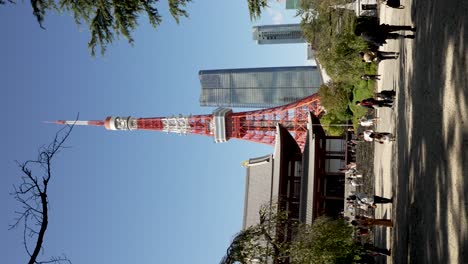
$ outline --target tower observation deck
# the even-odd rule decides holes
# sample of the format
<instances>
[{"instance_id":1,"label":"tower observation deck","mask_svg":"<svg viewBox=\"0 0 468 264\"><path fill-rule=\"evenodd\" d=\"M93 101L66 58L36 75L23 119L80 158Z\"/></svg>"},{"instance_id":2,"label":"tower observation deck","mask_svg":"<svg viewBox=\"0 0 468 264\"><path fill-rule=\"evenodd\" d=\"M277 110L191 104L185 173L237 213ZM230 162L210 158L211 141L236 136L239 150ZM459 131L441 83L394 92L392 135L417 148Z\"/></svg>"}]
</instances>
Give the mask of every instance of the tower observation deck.
<instances>
[{"instance_id":1,"label":"tower observation deck","mask_svg":"<svg viewBox=\"0 0 468 264\"><path fill-rule=\"evenodd\" d=\"M196 115L182 116L141 118L131 117L109 116L105 120L81 121L67 121L61 120L54 122L58 124L98 126L103 126L109 130L149 130L182 134L195 134L213 137L216 143L225 142L232 138L251 141L265 144L274 145L275 141L276 125L279 123L286 128L296 141L302 150L306 141L307 129L308 113L311 112L315 115L319 115L323 110L319 101L318 95L314 94L292 103L282 106L266 109L234 113L230 108L219 108L214 110L212 114L204 115Z\"/></svg>"}]
</instances>

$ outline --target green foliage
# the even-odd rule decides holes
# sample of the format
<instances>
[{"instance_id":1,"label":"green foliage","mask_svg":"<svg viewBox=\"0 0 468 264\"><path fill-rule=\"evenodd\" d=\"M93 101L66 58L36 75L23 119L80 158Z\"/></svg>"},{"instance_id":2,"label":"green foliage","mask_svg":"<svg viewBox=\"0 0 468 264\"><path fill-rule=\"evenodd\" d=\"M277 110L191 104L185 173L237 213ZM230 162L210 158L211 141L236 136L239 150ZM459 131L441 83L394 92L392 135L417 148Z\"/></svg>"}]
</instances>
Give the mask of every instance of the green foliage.
<instances>
[{"instance_id":1,"label":"green foliage","mask_svg":"<svg viewBox=\"0 0 468 264\"><path fill-rule=\"evenodd\" d=\"M369 98L373 96L373 92L375 84L375 82L373 81L365 81L361 80L355 84L353 91L353 98L352 102L349 103L349 107L350 109L353 113L353 117L352 119L355 130L359 127L359 119L363 116L368 114L369 109L361 106L357 106L355 102L358 101L362 101L362 99Z\"/></svg>"},{"instance_id":2,"label":"green foliage","mask_svg":"<svg viewBox=\"0 0 468 264\"><path fill-rule=\"evenodd\" d=\"M301 23L304 36L309 43L311 43L316 51L316 57L321 67L324 68L335 84L339 84L340 89L335 85L331 87L325 86L321 88L320 94L322 103L328 112L320 119L325 129L330 135L338 135L344 131L343 128L328 126L325 124L341 124L351 119L357 125L357 120L367 112L360 108L356 108L354 101L363 98L364 94L372 94L374 82L366 82L361 80L360 76L364 74L376 74L377 70L377 64L363 63L359 55L360 52L369 48L369 45L361 38L354 34L354 30L358 21L355 15L354 11L342 8L338 8L337 6L354 1L338 0L301 0L301 9L297 14L304 18ZM353 94L353 100L351 100L351 94ZM337 99L332 97L337 95ZM347 97L347 101L343 98Z\"/></svg>"},{"instance_id":3,"label":"green foliage","mask_svg":"<svg viewBox=\"0 0 468 264\"><path fill-rule=\"evenodd\" d=\"M355 244L352 237L353 229L346 221L340 219L336 220L325 217L320 217L315 219L312 225L304 225L300 226L297 235L291 244L290 251L291 263L315 263L319 264L338 263L352 263L356 261L361 250L360 246Z\"/></svg>"},{"instance_id":4,"label":"green foliage","mask_svg":"<svg viewBox=\"0 0 468 264\"><path fill-rule=\"evenodd\" d=\"M362 247L354 243L352 234L354 229L342 219L336 220L326 217L320 217L314 220L313 225L301 224L288 220L288 214L280 211L274 206L272 211L269 206L264 206L260 211L260 223L247 229L242 231L236 235L226 253L220 264L247 263L252 263L253 259L261 263L268 263L268 261L275 263L281 263L285 262L301 264L314 263L353 263L358 257L362 249ZM277 228L286 225L291 225L294 235L292 241L283 241L280 237L286 228Z\"/></svg>"},{"instance_id":5,"label":"green foliage","mask_svg":"<svg viewBox=\"0 0 468 264\"><path fill-rule=\"evenodd\" d=\"M345 132L345 128L341 126L335 126L337 125L346 124L348 120L352 117L352 113L349 109L349 104L352 93L352 87L347 86L343 83L337 82L329 82L329 83L321 85L318 92L321 102L322 106L326 109L326 114L321 117L321 123L325 131L330 135L337 136L341 135Z\"/></svg>"},{"instance_id":6,"label":"green foliage","mask_svg":"<svg viewBox=\"0 0 468 264\"><path fill-rule=\"evenodd\" d=\"M138 19L140 15L146 15L151 25L156 28L162 22L162 18L159 13L156 7L157 0L147 0L143 1L137 0L42 0L31 0L31 5L33 9L33 13L42 29L46 13L54 10L60 12L67 12L72 14L77 24L80 25L84 23L88 25L91 36L88 45L91 53L94 57L97 47L101 48L101 54L104 54L107 46L113 42L116 36L122 36L127 39L131 45L134 41L131 34L138 25ZM190 0L168 0L169 8L171 14L178 24L180 17L187 17L188 14L184 8ZM6 1L0 1L3 5ZM8 1L12 4L16 1Z\"/></svg>"},{"instance_id":7,"label":"green foliage","mask_svg":"<svg viewBox=\"0 0 468 264\"><path fill-rule=\"evenodd\" d=\"M338 82L333 82L333 81L326 84L322 84L319 89L318 93L320 97L321 105L324 106L327 111L345 111L348 106L349 100L351 96L352 87L347 87L344 83Z\"/></svg>"},{"instance_id":8,"label":"green foliage","mask_svg":"<svg viewBox=\"0 0 468 264\"><path fill-rule=\"evenodd\" d=\"M262 10L268 6L267 1L268 0L246 0L248 1L248 5L250 17L251 20L256 20L260 18Z\"/></svg>"},{"instance_id":9,"label":"green foliage","mask_svg":"<svg viewBox=\"0 0 468 264\"><path fill-rule=\"evenodd\" d=\"M250 227L240 232L236 235L228 249L226 254L221 261L220 264L245 263L249 263L253 260L257 260L261 263L266 263L269 259L280 262L289 257L289 249L290 243L282 239L287 229L296 226L297 222L288 218L288 213L278 209L277 204L271 205L267 204L262 206L259 212L259 224Z\"/></svg>"}]
</instances>

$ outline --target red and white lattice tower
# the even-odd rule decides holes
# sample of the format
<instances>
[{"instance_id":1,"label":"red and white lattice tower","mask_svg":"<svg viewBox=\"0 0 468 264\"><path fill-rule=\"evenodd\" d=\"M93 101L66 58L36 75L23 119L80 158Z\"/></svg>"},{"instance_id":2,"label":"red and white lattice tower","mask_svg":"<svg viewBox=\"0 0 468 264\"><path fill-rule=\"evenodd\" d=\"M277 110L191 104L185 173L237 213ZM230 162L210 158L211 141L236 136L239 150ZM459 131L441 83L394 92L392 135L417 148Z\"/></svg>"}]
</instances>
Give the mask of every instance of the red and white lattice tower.
<instances>
[{"instance_id":1,"label":"red and white lattice tower","mask_svg":"<svg viewBox=\"0 0 468 264\"><path fill-rule=\"evenodd\" d=\"M278 123L287 129L297 142L302 150L306 141L308 116L309 112L319 116L323 109L320 105L318 96L315 94L295 102L282 106L266 109L235 113L230 108L219 108L213 111L212 115L196 115L172 117L156 117L146 118L124 117L108 117L103 121L55 121L59 124L71 124L80 125L103 126L109 130L149 130L178 133L181 134L196 134L214 137L215 142L225 142L232 138L251 141L265 144L274 145L275 141L276 126Z\"/></svg>"}]
</instances>

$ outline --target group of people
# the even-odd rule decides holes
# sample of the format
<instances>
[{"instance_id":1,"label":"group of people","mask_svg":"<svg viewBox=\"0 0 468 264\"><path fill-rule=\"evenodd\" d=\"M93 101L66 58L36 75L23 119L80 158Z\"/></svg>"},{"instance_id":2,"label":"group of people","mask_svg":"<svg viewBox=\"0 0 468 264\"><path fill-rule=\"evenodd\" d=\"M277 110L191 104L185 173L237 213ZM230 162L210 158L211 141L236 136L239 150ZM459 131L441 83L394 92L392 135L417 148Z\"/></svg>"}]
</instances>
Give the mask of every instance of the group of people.
<instances>
[{"instance_id":1,"label":"group of people","mask_svg":"<svg viewBox=\"0 0 468 264\"><path fill-rule=\"evenodd\" d=\"M351 191L349 196L346 199L346 210L350 211L346 214L349 215L354 216L353 219L346 217L351 225L355 227L356 231L355 235L357 237L356 243L362 246L363 250L358 263L375 263L375 256L391 256L391 251L390 249L378 247L368 242L369 241L367 237L370 233L371 228L376 226L389 227L393 227L393 223L391 219L379 219L374 217L372 213L375 208L380 204L389 204L393 203L393 199L375 195L369 195L363 192ZM358 170L356 162L351 162L339 170L345 174L345 179L350 186L357 187L363 185L363 173ZM372 126L378 118L363 118L359 121L366 126ZM357 141L351 140L353 141L348 141L348 146L356 147ZM364 243L361 241L367 241Z\"/></svg>"},{"instance_id":2,"label":"group of people","mask_svg":"<svg viewBox=\"0 0 468 264\"><path fill-rule=\"evenodd\" d=\"M382 107L386 107L393 108L394 102L394 98L397 93L393 90L384 90L374 94L374 97L368 98L361 101L357 101L356 104L357 105L373 109ZM361 141L373 142L377 142L382 144L391 142L395 140L393 134L386 132L376 132L370 129L366 129L365 131L358 134L357 139ZM374 125L378 118L370 118L364 117L360 119L360 125L367 128Z\"/></svg>"},{"instance_id":3,"label":"group of people","mask_svg":"<svg viewBox=\"0 0 468 264\"><path fill-rule=\"evenodd\" d=\"M406 35L395 32L398 31L408 31L415 32L417 28L410 26L404 26L384 24L378 24L366 21L362 23L358 23L355 29L355 35L359 36L367 42L369 43L369 49L361 52L359 54L363 62L370 63L374 62L378 63L384 60L393 59L398 59L399 55L399 52L387 51L380 51L379 47L387 43L386 40L389 39L415 39L415 34ZM400 6L399 1L396 4L395 0L386 0L386 4L393 7Z\"/></svg>"},{"instance_id":4,"label":"group of people","mask_svg":"<svg viewBox=\"0 0 468 264\"><path fill-rule=\"evenodd\" d=\"M375 195L371 195L361 192L354 192L346 198L348 208L354 211L359 208L366 213L356 214L352 220L350 218L350 224L356 228L356 235L361 237L368 236L370 228L378 226L385 227L393 227L393 223L391 219L377 219L367 213L368 210L371 210L376 208L378 204L393 204L393 198L387 198ZM369 243L364 243L362 246L365 252L363 258L363 259L367 259L373 264L373 257L378 255L389 256L391 255L391 250L385 248L381 248ZM362 174L358 173L355 167L348 170L348 177L357 178L362 178Z\"/></svg>"},{"instance_id":5,"label":"group of people","mask_svg":"<svg viewBox=\"0 0 468 264\"><path fill-rule=\"evenodd\" d=\"M371 23L361 23L356 26L354 33L362 38L367 42L378 49L382 45L387 43L386 40L389 39L414 39L416 35L412 34L406 35L405 34L395 33L397 31L410 31L414 33L417 29L415 27L402 25L393 25L385 24L375 25Z\"/></svg>"},{"instance_id":6,"label":"group of people","mask_svg":"<svg viewBox=\"0 0 468 264\"><path fill-rule=\"evenodd\" d=\"M380 46L386 44L388 39L414 39L416 28L412 26L381 24L376 21L370 21L362 18L362 23L357 23L354 34L359 36L369 44L369 49L359 53L363 62L368 63L378 63L384 60L399 58L399 52L387 51L383 51L379 50ZM373 210L380 204L393 204L393 198L389 198L357 192L350 192L346 200L347 208L344 210L349 210L354 219L349 219L351 225L355 226L358 235L364 235L368 234L370 229L377 226L386 227L393 227L393 223L391 219L376 219L373 214ZM355 148L358 143L365 141L370 142L387 143L395 140L394 134L386 132L376 132L372 128L380 118L372 116L373 117L362 117L359 121L364 130L353 137L348 143L348 147ZM372 109L383 108L393 108L396 94L395 90L385 90L375 93L373 97L356 102L356 105ZM364 182L363 174L358 171L355 163L351 163L341 170L345 173L345 180L357 190L361 189ZM389 249L377 247L371 244L364 243L363 247L367 252L361 256L359 263L374 263L373 255L383 255L388 256L392 253ZM393 8L405 8L400 4L400 0L380 0L383 4ZM372 81L380 80L381 76L377 74L366 74L361 76L361 80ZM398 31L404 31L412 33L396 32Z\"/></svg>"}]
</instances>

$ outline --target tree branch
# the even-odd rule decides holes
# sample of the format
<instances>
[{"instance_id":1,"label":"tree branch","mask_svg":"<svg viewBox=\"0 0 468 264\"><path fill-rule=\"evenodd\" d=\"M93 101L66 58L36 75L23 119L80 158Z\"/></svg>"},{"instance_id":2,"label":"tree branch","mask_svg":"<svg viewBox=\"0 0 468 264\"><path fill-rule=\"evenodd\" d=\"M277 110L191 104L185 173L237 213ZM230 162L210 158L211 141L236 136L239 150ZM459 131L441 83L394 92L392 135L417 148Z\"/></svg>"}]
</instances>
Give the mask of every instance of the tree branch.
<instances>
[{"instance_id":1,"label":"tree branch","mask_svg":"<svg viewBox=\"0 0 468 264\"><path fill-rule=\"evenodd\" d=\"M40 253L43 248L44 240L49 221L48 194L47 196L48 186L53 172L52 163L54 158L64 146L64 142L68 139L74 125L70 125L64 127L57 132L53 140L48 146L40 148L37 160L29 160L22 163L17 162L21 172L22 183L13 187L15 191L10 194L22 205L20 210L14 212L19 216L15 218L14 223L10 225L10 229L17 228L20 223L24 223L23 230L23 243L25 250L29 257L28 264L55 263L72 263L65 256L53 257L46 261L39 261L38 258ZM43 176L36 176L37 172L33 173L34 170L42 171ZM35 238L34 242L30 243L29 240ZM30 250L30 244L33 251ZM30 224L30 220L34 222Z\"/></svg>"}]
</instances>

